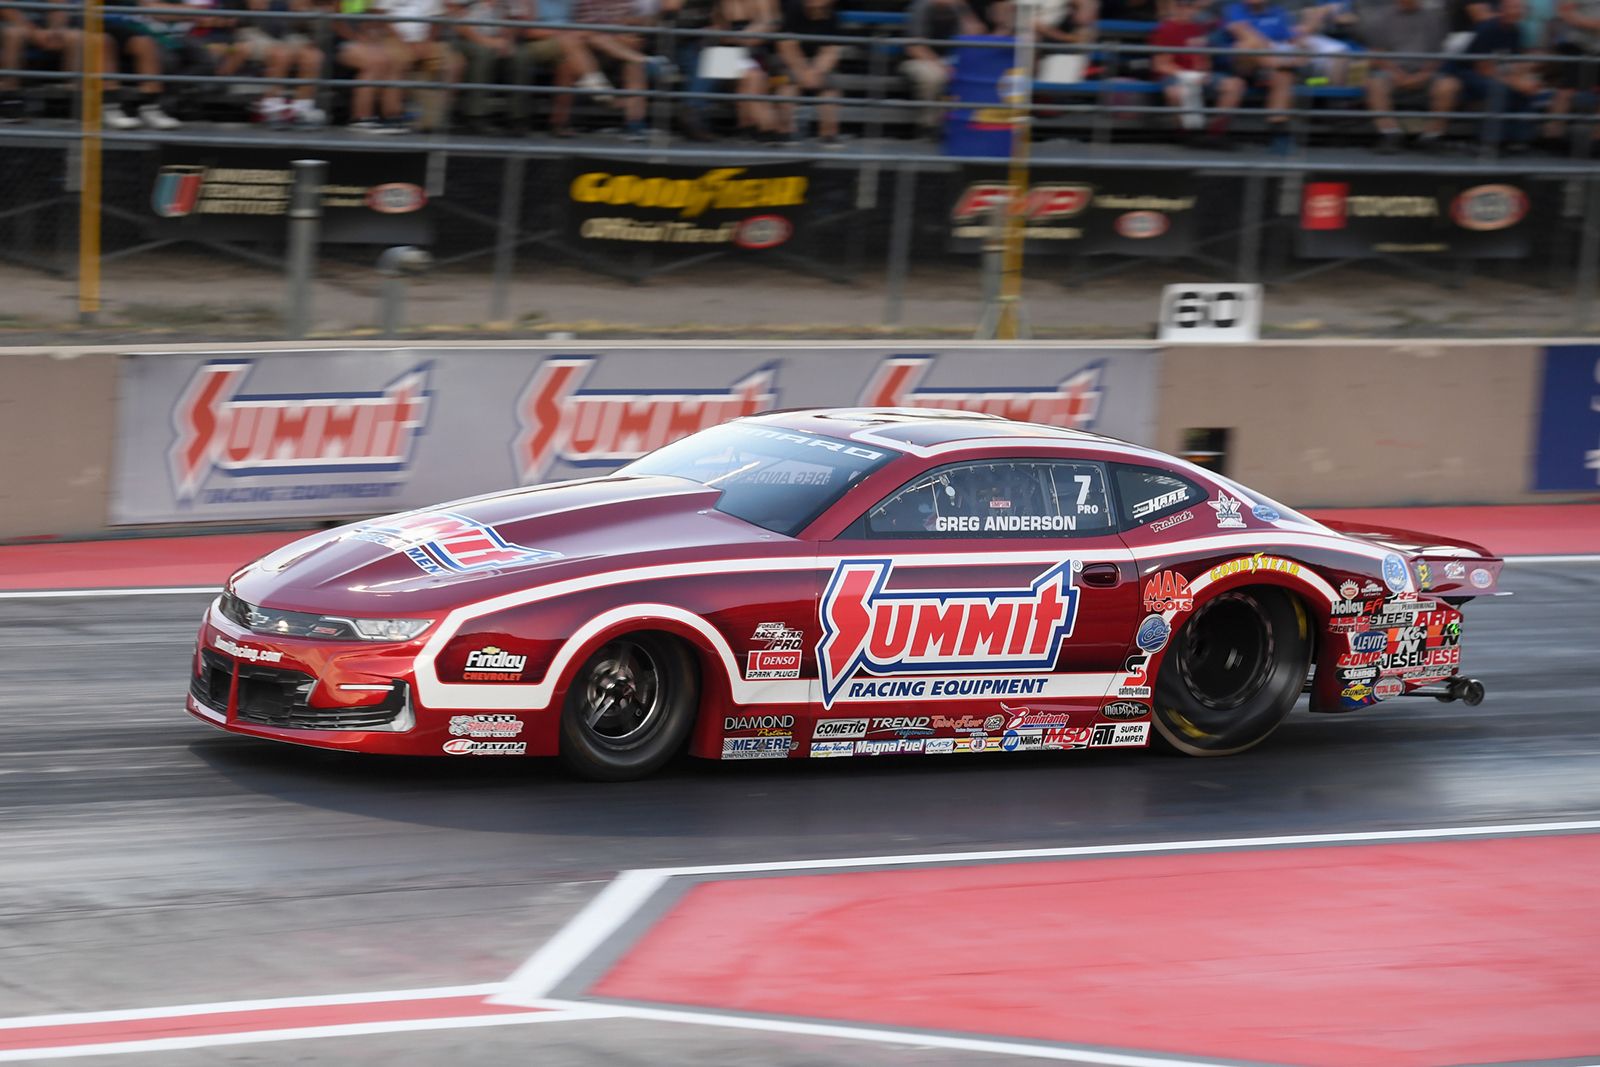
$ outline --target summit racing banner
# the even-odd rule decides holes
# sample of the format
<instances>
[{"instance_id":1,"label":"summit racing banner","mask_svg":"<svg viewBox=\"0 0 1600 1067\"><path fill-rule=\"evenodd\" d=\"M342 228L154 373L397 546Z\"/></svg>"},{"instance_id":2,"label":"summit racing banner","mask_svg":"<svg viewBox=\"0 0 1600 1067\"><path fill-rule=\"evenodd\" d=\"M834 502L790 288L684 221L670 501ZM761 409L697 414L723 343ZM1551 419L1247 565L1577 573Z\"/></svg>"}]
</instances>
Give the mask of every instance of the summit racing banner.
<instances>
[{"instance_id":1,"label":"summit racing banner","mask_svg":"<svg viewBox=\"0 0 1600 1067\"><path fill-rule=\"evenodd\" d=\"M1032 344L905 351L889 345L768 344L709 348L523 346L519 347L274 350L227 353L136 353L120 357L112 521L119 524L379 514L514 486L607 472L673 440L735 418L783 407L868 406L957 408L1147 441L1154 431L1155 349L1108 349Z\"/></svg>"},{"instance_id":2,"label":"summit racing banner","mask_svg":"<svg viewBox=\"0 0 1600 1067\"><path fill-rule=\"evenodd\" d=\"M1133 256L1171 256L1188 254L1194 247L1200 193L1192 175L1147 171L1110 171L1052 172L1035 166L1033 182L1017 205L1010 204L1010 188L1004 173L985 167L963 167L950 213L949 245L952 252L965 253L980 252L996 211L1022 213L1027 254L1113 254Z\"/></svg>"},{"instance_id":3,"label":"summit racing banner","mask_svg":"<svg viewBox=\"0 0 1600 1067\"><path fill-rule=\"evenodd\" d=\"M155 239L188 236L207 239L284 241L287 233L287 214L293 179L291 161L306 154L300 151L191 145L167 145L152 153L154 172L150 178L148 231ZM328 162L327 179L321 190L320 241L338 244L431 244L433 235L426 185L427 155L423 153L318 152L315 157Z\"/></svg>"},{"instance_id":4,"label":"summit racing banner","mask_svg":"<svg viewBox=\"0 0 1600 1067\"><path fill-rule=\"evenodd\" d=\"M698 167L676 166L611 159L576 159L569 161L565 209L561 214L570 241L581 248L628 249L649 246L688 253L728 245L755 252L786 245L806 221L811 181L809 164L799 162L771 165Z\"/></svg>"},{"instance_id":5,"label":"summit racing banner","mask_svg":"<svg viewBox=\"0 0 1600 1067\"><path fill-rule=\"evenodd\" d=\"M1593 491L1600 487L1600 345L1551 345L1544 350L1544 368L1532 484L1534 490Z\"/></svg>"},{"instance_id":6,"label":"summit racing banner","mask_svg":"<svg viewBox=\"0 0 1600 1067\"><path fill-rule=\"evenodd\" d=\"M1305 258L1341 259L1388 255L1444 255L1481 259L1516 259L1528 256L1531 246L1531 199L1527 181L1519 179L1484 181L1470 176L1454 178L1428 175L1361 174L1341 177L1308 175L1302 188L1296 254Z\"/></svg>"}]
</instances>

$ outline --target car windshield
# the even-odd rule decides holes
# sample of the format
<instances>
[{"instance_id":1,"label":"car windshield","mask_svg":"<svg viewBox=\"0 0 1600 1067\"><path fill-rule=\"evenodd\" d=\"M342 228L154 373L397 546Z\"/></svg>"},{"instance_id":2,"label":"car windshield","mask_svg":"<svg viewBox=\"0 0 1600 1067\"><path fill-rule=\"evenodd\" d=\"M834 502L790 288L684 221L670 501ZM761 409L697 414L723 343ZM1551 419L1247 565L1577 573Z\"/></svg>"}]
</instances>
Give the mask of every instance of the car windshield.
<instances>
[{"instance_id":1,"label":"car windshield","mask_svg":"<svg viewBox=\"0 0 1600 1067\"><path fill-rule=\"evenodd\" d=\"M662 448L619 470L618 475L665 475L691 480L722 491L716 509L758 526L791 537L841 497L845 491L892 457L888 451L864 447L846 440L737 421L697 433Z\"/></svg>"}]
</instances>

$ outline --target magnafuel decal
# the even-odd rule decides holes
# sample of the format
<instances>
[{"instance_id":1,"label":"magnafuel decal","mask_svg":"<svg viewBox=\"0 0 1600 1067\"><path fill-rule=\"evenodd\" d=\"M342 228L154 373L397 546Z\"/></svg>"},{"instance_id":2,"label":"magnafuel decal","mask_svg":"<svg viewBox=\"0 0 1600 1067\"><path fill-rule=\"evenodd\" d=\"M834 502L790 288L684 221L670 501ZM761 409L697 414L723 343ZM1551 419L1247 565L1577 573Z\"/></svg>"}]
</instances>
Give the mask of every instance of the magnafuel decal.
<instances>
[{"instance_id":1,"label":"magnafuel decal","mask_svg":"<svg viewBox=\"0 0 1600 1067\"><path fill-rule=\"evenodd\" d=\"M830 706L859 671L881 676L907 672L946 674L1048 671L1054 667L1062 642L1074 632L1079 596L1072 577L1082 564L1070 559L1054 565L1021 589L890 589L893 559L843 559L835 566L819 606L822 636L817 649L825 706Z\"/></svg>"}]
</instances>

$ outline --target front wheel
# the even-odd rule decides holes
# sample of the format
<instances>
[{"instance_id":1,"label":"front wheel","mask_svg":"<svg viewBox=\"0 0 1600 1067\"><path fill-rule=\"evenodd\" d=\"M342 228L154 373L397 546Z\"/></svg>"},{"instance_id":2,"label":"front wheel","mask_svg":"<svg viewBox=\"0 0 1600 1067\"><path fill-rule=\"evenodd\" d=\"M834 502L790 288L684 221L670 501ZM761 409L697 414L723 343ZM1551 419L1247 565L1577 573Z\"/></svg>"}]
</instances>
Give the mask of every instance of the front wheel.
<instances>
[{"instance_id":1,"label":"front wheel","mask_svg":"<svg viewBox=\"0 0 1600 1067\"><path fill-rule=\"evenodd\" d=\"M572 680L562 710L560 758L575 774L595 780L618 781L642 778L658 770L682 748L694 724L699 688L691 655L681 642L660 633L628 634L607 643L588 658Z\"/></svg>"},{"instance_id":2,"label":"front wheel","mask_svg":"<svg viewBox=\"0 0 1600 1067\"><path fill-rule=\"evenodd\" d=\"M1153 720L1159 740L1171 749L1193 756L1222 756L1240 752L1259 744L1283 721L1298 698L1308 672L1312 648L1308 617L1300 601L1280 589L1258 587L1226 592L1203 603L1175 635L1159 674L1155 691Z\"/></svg>"}]
</instances>

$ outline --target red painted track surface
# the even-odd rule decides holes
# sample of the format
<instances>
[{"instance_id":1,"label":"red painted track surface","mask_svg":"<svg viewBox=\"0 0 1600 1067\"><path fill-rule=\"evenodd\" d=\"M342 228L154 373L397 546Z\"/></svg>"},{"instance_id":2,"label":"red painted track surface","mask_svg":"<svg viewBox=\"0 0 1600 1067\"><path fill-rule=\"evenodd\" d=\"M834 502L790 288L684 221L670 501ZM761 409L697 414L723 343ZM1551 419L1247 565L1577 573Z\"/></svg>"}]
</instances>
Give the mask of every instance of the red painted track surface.
<instances>
[{"instance_id":1,"label":"red painted track surface","mask_svg":"<svg viewBox=\"0 0 1600 1067\"><path fill-rule=\"evenodd\" d=\"M697 885L594 987L591 996L883 1025L1325 1067L1399 1067L1592 1056L1600 1052L1600 911L1592 903L1600 876L1599 835L1074 860L743 879Z\"/></svg>"},{"instance_id":2,"label":"red painted track surface","mask_svg":"<svg viewBox=\"0 0 1600 1067\"><path fill-rule=\"evenodd\" d=\"M31 590L220 585L235 568L299 537L303 531L0 546L0 590ZM1500 554L1600 554L1600 504L1329 510L1311 512L1315 517L1414 529L1482 544Z\"/></svg>"},{"instance_id":3,"label":"red painted track surface","mask_svg":"<svg viewBox=\"0 0 1600 1067\"><path fill-rule=\"evenodd\" d=\"M0 1029L0 1051L4 1051L235 1034L409 1020L433 1020L531 1012L535 1009L488 1004L482 996L450 997L255 1009L238 1011L164 1015L159 1017Z\"/></svg>"}]
</instances>

